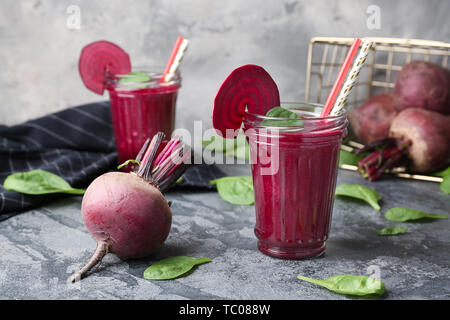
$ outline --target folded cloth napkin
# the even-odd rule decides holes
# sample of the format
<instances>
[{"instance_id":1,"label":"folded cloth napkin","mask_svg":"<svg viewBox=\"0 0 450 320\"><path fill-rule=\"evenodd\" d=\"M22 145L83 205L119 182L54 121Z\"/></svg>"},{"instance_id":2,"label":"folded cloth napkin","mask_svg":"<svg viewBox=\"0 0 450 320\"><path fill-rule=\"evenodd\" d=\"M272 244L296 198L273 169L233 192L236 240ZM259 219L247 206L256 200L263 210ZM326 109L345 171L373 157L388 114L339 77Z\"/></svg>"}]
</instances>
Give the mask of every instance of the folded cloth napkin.
<instances>
[{"instance_id":1,"label":"folded cloth napkin","mask_svg":"<svg viewBox=\"0 0 450 320\"><path fill-rule=\"evenodd\" d=\"M0 221L8 218L16 214L39 206L48 201L65 195L27 195L3 189L3 182L10 173L40 169L48 171L58 175L64 179L74 188L86 188L91 181L104 172L115 170L117 163L117 157L109 107L109 102L98 102L74 107L17 125L8 127L0 125L0 192ZM183 176L182 182L177 184L177 188L214 188L208 181L225 176L216 166L203 164L190 166Z\"/></svg>"}]
</instances>

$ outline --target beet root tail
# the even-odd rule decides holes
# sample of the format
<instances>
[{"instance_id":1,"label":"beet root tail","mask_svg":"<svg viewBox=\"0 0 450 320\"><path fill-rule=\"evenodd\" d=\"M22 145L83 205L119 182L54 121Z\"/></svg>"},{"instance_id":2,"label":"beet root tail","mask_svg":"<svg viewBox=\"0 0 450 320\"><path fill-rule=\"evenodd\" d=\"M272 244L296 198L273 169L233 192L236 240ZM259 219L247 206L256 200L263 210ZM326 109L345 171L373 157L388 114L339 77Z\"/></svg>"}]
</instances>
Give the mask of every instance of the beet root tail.
<instances>
[{"instance_id":1,"label":"beet root tail","mask_svg":"<svg viewBox=\"0 0 450 320\"><path fill-rule=\"evenodd\" d=\"M101 240L97 242L97 246L95 251L94 253L86 265L77 272L71 277L71 282L75 282L80 280L85 277L87 273L90 270L102 260L104 256L108 253L110 246L109 242L105 240Z\"/></svg>"}]
</instances>

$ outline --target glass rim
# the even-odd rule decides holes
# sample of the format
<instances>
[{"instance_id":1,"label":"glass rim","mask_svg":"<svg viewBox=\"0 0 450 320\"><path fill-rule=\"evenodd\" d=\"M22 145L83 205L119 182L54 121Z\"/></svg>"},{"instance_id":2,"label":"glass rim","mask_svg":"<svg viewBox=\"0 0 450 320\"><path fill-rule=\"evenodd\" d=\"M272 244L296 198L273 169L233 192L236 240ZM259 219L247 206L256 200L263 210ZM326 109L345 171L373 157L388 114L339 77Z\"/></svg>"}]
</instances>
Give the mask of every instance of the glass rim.
<instances>
[{"instance_id":1,"label":"glass rim","mask_svg":"<svg viewBox=\"0 0 450 320\"><path fill-rule=\"evenodd\" d=\"M337 115L331 116L305 116L297 119L301 120L312 121L328 120L339 120L346 117L347 111L344 107ZM304 108L313 107L317 109L317 111L321 111L325 105L319 103L303 102L302 101L298 102L286 102L282 101L284 102L280 102L280 106L283 107L287 105L292 106L298 106L300 111L302 107ZM249 115L262 120L268 119L271 120L294 120L296 119L285 117L272 117L246 111L246 115ZM287 109L292 109L291 107ZM245 117L244 120L245 122Z\"/></svg>"},{"instance_id":2,"label":"glass rim","mask_svg":"<svg viewBox=\"0 0 450 320\"><path fill-rule=\"evenodd\" d=\"M159 80L163 75L163 71L165 67L159 66L141 66L137 65L139 66L134 66L130 72L139 72L144 73L152 77L152 80L139 82L137 83L142 86L148 86L144 88L154 88L172 86L181 85L182 79L181 74L179 69L174 73L174 77L170 80L165 82L160 82ZM136 90L136 87L133 88L131 82L129 87L126 85L118 85L119 80L126 77L130 74L117 73L119 74L111 74L107 83L106 88L112 88L120 90L129 91ZM153 71L155 70L162 70L160 71Z\"/></svg>"},{"instance_id":3,"label":"glass rim","mask_svg":"<svg viewBox=\"0 0 450 320\"><path fill-rule=\"evenodd\" d=\"M344 108L337 115L331 116L321 117L320 113L323 109L324 105L322 104L305 102L281 102L280 106L284 107L292 111L297 110L302 111L302 113L298 112L298 118L274 117L269 117L264 115L248 112L245 113L243 121L243 127L247 130L253 128L258 129L264 129L272 132L277 132L281 134L288 133L315 133L326 132L332 130L342 130L346 128L348 123L347 116L347 112ZM284 125L282 121L299 121L298 124ZM263 120L269 120L269 123L264 124Z\"/></svg>"}]
</instances>

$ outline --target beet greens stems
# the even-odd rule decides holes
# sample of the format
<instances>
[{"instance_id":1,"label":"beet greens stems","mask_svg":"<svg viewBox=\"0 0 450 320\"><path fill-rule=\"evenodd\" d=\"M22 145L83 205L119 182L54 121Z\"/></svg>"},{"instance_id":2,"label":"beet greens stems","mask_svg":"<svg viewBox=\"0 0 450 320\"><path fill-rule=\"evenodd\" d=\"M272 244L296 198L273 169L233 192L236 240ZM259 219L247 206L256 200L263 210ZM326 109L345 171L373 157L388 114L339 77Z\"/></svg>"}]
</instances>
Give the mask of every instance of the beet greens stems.
<instances>
[{"instance_id":1,"label":"beet greens stems","mask_svg":"<svg viewBox=\"0 0 450 320\"><path fill-rule=\"evenodd\" d=\"M124 164L132 163L134 173L148 181L152 184L159 187L162 192L166 191L184 172L187 168L189 164L185 163L186 159L191 156L190 148L182 142L180 136L174 136L170 141L164 140L165 136L163 132L158 132L152 139L148 138L139 152L135 160L127 160Z\"/></svg>"}]
</instances>

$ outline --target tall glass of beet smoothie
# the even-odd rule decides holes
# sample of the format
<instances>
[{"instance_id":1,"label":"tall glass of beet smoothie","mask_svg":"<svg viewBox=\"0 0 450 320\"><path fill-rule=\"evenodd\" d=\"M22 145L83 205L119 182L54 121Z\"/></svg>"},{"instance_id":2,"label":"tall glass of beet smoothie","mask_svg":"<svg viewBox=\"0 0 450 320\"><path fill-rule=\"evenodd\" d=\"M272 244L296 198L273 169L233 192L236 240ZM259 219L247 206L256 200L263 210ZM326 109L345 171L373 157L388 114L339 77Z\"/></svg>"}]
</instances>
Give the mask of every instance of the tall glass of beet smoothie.
<instances>
[{"instance_id":1,"label":"tall glass of beet smoothie","mask_svg":"<svg viewBox=\"0 0 450 320\"><path fill-rule=\"evenodd\" d=\"M325 242L329 235L336 182L340 144L347 131L347 122L346 113L342 112L337 116L319 117L323 106L303 103L282 104L283 107L297 114L299 119L292 122L292 118L273 118L258 114L247 112L244 119L244 129L250 145L253 181L255 196L256 220L255 233L258 239L258 248L268 255L284 258L303 258L317 256L325 252Z\"/></svg>"},{"instance_id":2,"label":"tall glass of beet smoothie","mask_svg":"<svg viewBox=\"0 0 450 320\"><path fill-rule=\"evenodd\" d=\"M106 81L106 89L109 91L112 120L115 137L119 164L129 159L134 159L147 138L152 137L158 132L162 132L168 137L170 137L174 128L177 95L178 91L181 86L181 77L178 71L170 81L161 81L163 73L148 71L141 71L125 74L115 75Z\"/></svg>"},{"instance_id":3,"label":"tall glass of beet smoothie","mask_svg":"<svg viewBox=\"0 0 450 320\"><path fill-rule=\"evenodd\" d=\"M171 136L174 126L176 101L178 92L181 85L181 79L178 69L180 63L190 41L180 36L177 39L168 62L165 68L151 68L132 72L131 60L127 52L114 43L104 40L96 41L84 46L81 51L78 66L80 75L83 82L88 89L102 96L106 88L109 92L112 118L119 163L135 158L147 138L152 137L158 132L163 132L167 138ZM128 166L125 170L132 169Z\"/></svg>"}]
</instances>

